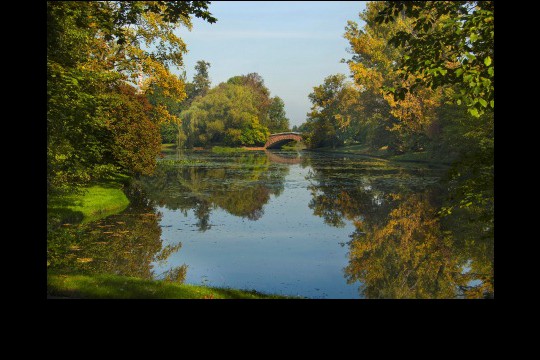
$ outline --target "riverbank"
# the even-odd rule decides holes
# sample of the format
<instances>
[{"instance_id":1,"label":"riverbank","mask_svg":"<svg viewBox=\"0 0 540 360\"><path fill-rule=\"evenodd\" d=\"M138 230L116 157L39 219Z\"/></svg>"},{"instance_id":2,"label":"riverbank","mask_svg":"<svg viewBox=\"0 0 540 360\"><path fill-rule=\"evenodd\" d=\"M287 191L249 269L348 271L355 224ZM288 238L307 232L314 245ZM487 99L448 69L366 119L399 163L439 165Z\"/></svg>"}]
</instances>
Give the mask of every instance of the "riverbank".
<instances>
[{"instance_id":1,"label":"riverbank","mask_svg":"<svg viewBox=\"0 0 540 360\"><path fill-rule=\"evenodd\" d=\"M51 196L47 205L48 213L48 231L47 294L48 298L160 298L183 299L277 299L286 297L244 290L190 285L105 274L82 275L75 272L59 273L50 265L69 253L68 249L79 248L77 237L66 231L61 224L72 225L68 228L81 227L114 214L120 213L127 208L130 203L124 192L123 188L130 178L124 175L117 175L97 182L88 187L75 189L69 194Z\"/></svg>"},{"instance_id":2,"label":"riverbank","mask_svg":"<svg viewBox=\"0 0 540 360\"><path fill-rule=\"evenodd\" d=\"M199 147L195 147L191 149L186 149L184 150L203 151L210 151L214 153L233 153L255 151L264 151L269 150L262 146L257 147L255 146L250 147L244 146L239 147L221 146L215 146L205 148ZM281 150L292 151L298 151L303 150L307 147L301 143L295 143L292 145L283 145ZM162 151L168 151L176 149L176 144L162 144L161 147Z\"/></svg>"},{"instance_id":3,"label":"riverbank","mask_svg":"<svg viewBox=\"0 0 540 360\"><path fill-rule=\"evenodd\" d=\"M386 149L383 148L375 150L370 149L363 145L350 145L348 146L340 147L333 149L330 147L323 147L315 149L309 149L308 151L329 153L358 155L377 158L391 161L402 162L421 163L446 166L451 165L452 159L445 158L445 159L438 157L428 151L420 152L407 153L399 155L395 155L391 153Z\"/></svg>"},{"instance_id":4,"label":"riverbank","mask_svg":"<svg viewBox=\"0 0 540 360\"><path fill-rule=\"evenodd\" d=\"M80 298L103 299L111 298L116 299L279 299L296 298L277 295L265 294L256 291L240 290L228 288L222 288L183 284L162 281L148 280L137 278L106 274L84 275L64 274L49 272L47 277L48 281L48 297L55 298Z\"/></svg>"}]
</instances>

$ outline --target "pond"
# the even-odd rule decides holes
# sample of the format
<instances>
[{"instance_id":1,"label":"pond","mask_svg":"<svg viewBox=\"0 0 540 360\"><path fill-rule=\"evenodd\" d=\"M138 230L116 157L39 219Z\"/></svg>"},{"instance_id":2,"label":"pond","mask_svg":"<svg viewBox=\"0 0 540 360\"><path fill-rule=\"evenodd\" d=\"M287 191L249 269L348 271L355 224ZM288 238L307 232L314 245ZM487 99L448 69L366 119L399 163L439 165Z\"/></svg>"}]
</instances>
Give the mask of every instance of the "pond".
<instances>
[{"instance_id":1,"label":"pond","mask_svg":"<svg viewBox=\"0 0 540 360\"><path fill-rule=\"evenodd\" d=\"M316 298L475 298L493 297L493 216L491 207L474 205L443 212L458 197L459 185L448 180L448 167L401 163L349 154L278 151L258 151L224 154L201 151L179 152L173 150L165 153L154 175L135 179L126 191L132 203L125 211L78 229L78 240L54 266L58 268L67 267L86 273L101 272L214 286L253 289L262 292Z\"/></svg>"}]
</instances>

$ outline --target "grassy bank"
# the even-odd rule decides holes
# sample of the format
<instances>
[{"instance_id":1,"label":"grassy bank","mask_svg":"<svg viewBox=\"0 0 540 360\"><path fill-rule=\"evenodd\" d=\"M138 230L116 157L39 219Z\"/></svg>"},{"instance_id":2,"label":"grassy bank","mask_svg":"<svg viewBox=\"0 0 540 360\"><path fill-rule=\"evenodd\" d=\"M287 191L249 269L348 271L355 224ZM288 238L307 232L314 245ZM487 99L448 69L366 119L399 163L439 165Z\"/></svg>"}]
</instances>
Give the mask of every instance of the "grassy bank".
<instances>
[{"instance_id":1,"label":"grassy bank","mask_svg":"<svg viewBox=\"0 0 540 360\"><path fill-rule=\"evenodd\" d=\"M129 205L129 201L122 190L123 183L129 178L123 175L116 175L116 176L96 183L88 187L76 189L75 193L64 195L55 195L50 197L47 208L49 221L57 223L85 223L97 220L122 211Z\"/></svg>"},{"instance_id":2,"label":"grassy bank","mask_svg":"<svg viewBox=\"0 0 540 360\"><path fill-rule=\"evenodd\" d=\"M255 291L251 291L181 284L162 281L147 280L136 278L105 274L99 274L90 276L53 273L48 273L48 295L56 297L85 298L107 298L124 299L128 298L151 299L284 299L289 297L264 294Z\"/></svg>"},{"instance_id":3,"label":"grassy bank","mask_svg":"<svg viewBox=\"0 0 540 360\"><path fill-rule=\"evenodd\" d=\"M194 299L252 299L285 298L281 296L263 294L253 291L238 290L179 284L106 274L90 274L84 275L73 272L69 273L58 273L54 266L49 267L49 260L53 263L67 255L70 246L78 244L76 238L65 232L66 228L57 225L64 223L78 224L77 229L85 224L121 212L129 205L129 201L122 190L123 184L128 180L127 176L118 175L77 191L68 195L57 195L49 197L48 210L48 223L52 226L48 229L47 244L47 294L53 297L84 298L159 298Z\"/></svg>"},{"instance_id":4,"label":"grassy bank","mask_svg":"<svg viewBox=\"0 0 540 360\"><path fill-rule=\"evenodd\" d=\"M427 151L421 152L408 153L399 155L395 155L389 152L386 148L382 148L374 150L362 145L347 145L349 146L340 147L333 149L330 147L325 147L309 150L311 151L344 154L353 154L380 158L382 159L400 162L408 162L432 164L443 165L449 165L453 159L442 159Z\"/></svg>"},{"instance_id":5,"label":"grassy bank","mask_svg":"<svg viewBox=\"0 0 540 360\"><path fill-rule=\"evenodd\" d=\"M383 148L377 150L373 150L363 145L346 145L348 146L338 147L334 149L331 147L323 147L309 150L312 151L321 152L338 153L353 154L369 156L374 157L384 158L388 158L390 155L387 150Z\"/></svg>"}]
</instances>

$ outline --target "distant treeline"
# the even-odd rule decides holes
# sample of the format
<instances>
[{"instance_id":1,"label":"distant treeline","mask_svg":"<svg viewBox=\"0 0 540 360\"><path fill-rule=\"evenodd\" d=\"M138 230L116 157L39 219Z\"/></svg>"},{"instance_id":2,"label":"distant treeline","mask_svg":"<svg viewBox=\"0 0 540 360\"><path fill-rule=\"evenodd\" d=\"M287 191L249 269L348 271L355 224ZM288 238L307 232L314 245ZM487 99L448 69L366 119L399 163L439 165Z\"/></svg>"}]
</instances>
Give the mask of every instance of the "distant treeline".
<instances>
[{"instance_id":1,"label":"distant treeline","mask_svg":"<svg viewBox=\"0 0 540 360\"><path fill-rule=\"evenodd\" d=\"M169 105L169 109L179 117L179 122L169 122L162 125L161 132L163 142L174 143L183 148L204 147L215 145L242 146L259 146L264 144L271 133L289 131L289 121L285 113L283 100L277 96L271 98L269 89L265 86L263 78L256 73L231 77L227 82L222 83L211 89L208 71L210 63L200 60L195 67L196 72L192 82L186 84L187 99ZM150 102L156 105L163 102L158 88L149 95Z\"/></svg>"}]
</instances>

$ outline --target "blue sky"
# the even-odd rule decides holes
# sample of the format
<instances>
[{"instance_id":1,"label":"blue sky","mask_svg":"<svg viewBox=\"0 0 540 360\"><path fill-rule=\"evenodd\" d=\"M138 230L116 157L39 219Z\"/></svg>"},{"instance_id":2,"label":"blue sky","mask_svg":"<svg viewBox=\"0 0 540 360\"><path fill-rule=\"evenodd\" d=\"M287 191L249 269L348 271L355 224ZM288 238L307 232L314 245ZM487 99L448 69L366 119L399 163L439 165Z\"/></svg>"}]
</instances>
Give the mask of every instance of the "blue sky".
<instances>
[{"instance_id":1,"label":"blue sky","mask_svg":"<svg viewBox=\"0 0 540 360\"><path fill-rule=\"evenodd\" d=\"M358 14L365 9L365 2L355 1L212 1L208 9L219 20L212 25L194 17L192 32L184 28L177 31L187 45L189 52L184 56L185 69L189 81L193 78L195 61L204 60L211 63L209 72L213 87L233 76L256 72L262 76L272 96L280 96L284 101L286 111L292 125L298 125L305 121L306 115L311 106L308 97L314 86L320 85L326 76L337 73L349 74L347 65L339 62L343 58L351 58L347 52L348 42L342 37L348 19L364 24L359 19Z\"/></svg>"}]
</instances>

